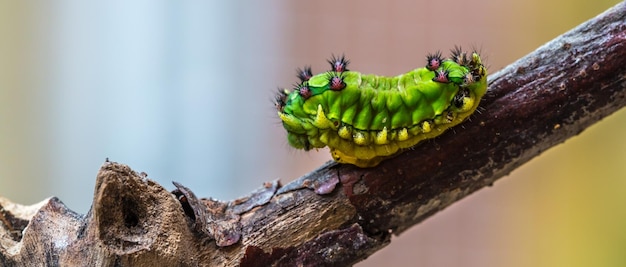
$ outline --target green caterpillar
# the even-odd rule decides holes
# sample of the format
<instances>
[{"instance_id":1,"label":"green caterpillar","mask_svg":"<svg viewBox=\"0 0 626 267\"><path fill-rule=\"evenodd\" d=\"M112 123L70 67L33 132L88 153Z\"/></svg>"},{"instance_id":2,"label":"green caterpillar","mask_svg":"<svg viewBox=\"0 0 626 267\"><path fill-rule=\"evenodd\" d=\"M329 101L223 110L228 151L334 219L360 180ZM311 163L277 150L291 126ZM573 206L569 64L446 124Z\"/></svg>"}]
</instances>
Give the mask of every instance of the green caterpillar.
<instances>
[{"instance_id":1,"label":"green caterpillar","mask_svg":"<svg viewBox=\"0 0 626 267\"><path fill-rule=\"evenodd\" d=\"M334 159L341 163L349 163L361 167L373 167L404 149L412 147L423 140L436 137L449 128L460 123L475 111L487 88L487 72L477 52L472 52L469 56L458 47L453 50L451 58L443 59L440 52L428 55L426 66L395 77L368 75L346 69L349 61L343 57L334 57L330 60L331 70L314 76L309 67L297 71L301 81L293 91L280 90L276 97L276 106L280 118L288 134L287 138L290 145L296 148L307 150L328 146Z\"/></svg>"}]
</instances>

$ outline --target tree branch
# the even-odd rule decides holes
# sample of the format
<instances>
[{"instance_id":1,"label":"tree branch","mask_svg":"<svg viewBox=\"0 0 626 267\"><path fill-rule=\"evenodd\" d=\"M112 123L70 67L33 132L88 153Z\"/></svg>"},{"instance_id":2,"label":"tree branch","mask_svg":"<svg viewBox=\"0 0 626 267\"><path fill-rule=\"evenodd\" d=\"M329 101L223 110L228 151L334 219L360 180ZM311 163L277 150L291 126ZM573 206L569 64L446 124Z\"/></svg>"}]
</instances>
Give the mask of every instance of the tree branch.
<instances>
[{"instance_id":1,"label":"tree branch","mask_svg":"<svg viewBox=\"0 0 626 267\"><path fill-rule=\"evenodd\" d=\"M322 266L349 265L361 260L389 243L391 234L398 234L473 192L489 185L547 149L562 142L624 106L626 101L626 4L622 2L606 12L544 45L528 55L489 77L490 85L477 113L464 123L447 132L373 168L363 169L348 165L329 163L283 187L276 182L266 184L249 196L225 203L209 199L198 199L191 190L179 184L172 193L124 165L106 161L98 173L92 209L84 216L70 211L55 197L33 206L20 206L0 197L0 266L46 265L51 266L248 266L287 265Z\"/></svg>"}]
</instances>

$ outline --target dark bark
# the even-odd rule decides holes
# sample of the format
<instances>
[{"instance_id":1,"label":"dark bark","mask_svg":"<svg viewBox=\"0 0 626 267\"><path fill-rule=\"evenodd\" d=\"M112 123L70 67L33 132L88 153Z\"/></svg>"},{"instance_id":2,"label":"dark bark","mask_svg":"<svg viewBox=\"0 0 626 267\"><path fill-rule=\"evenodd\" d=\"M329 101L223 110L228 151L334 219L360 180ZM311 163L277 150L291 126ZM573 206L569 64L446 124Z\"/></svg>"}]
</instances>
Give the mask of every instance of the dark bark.
<instances>
[{"instance_id":1,"label":"dark bark","mask_svg":"<svg viewBox=\"0 0 626 267\"><path fill-rule=\"evenodd\" d=\"M124 165L106 162L98 174L92 210L85 216L69 211L56 197L26 208L0 198L0 266L62 265L67 266L218 266L226 265L261 266L273 265L338 266L356 263L389 243L391 234L398 234L472 192L489 185L547 149L562 142L624 106L626 101L626 3L621 3L606 12L546 44L530 54L489 77L489 89L476 114L469 120L443 134L373 168L363 169L348 165L329 163L283 187L276 182L268 183L247 197L224 203L208 199L199 199L186 187L176 184L177 190L170 192Z\"/></svg>"}]
</instances>

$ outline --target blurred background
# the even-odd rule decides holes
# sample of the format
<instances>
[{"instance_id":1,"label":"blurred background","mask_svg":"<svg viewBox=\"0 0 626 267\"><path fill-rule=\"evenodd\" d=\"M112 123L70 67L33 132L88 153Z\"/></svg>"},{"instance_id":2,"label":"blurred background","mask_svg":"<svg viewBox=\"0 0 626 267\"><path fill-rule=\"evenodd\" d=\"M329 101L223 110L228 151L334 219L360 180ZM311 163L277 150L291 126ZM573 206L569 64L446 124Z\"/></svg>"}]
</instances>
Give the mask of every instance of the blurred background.
<instances>
[{"instance_id":1,"label":"blurred background","mask_svg":"<svg viewBox=\"0 0 626 267\"><path fill-rule=\"evenodd\" d=\"M290 87L297 81L294 68L311 65L315 73L326 69L329 55L345 53L351 61L352 70L393 76L424 65L426 53L440 50L446 53L455 45L480 48L492 74L544 43L613 6L620 1L532 1L303 1L254 1L48 1L44 2L16 1L0 3L0 195L22 204L32 204L56 195L72 209L85 214L91 205L96 173L106 158L129 165L171 190L173 179L193 189L198 196L229 200L245 194L267 181L280 178L284 184L310 171L331 158L326 150L307 153L289 148L271 100L277 87ZM509 176L455 204L398 237L394 237L391 244L357 266L626 266L626 146L626 111L622 110L514 171Z\"/></svg>"}]
</instances>

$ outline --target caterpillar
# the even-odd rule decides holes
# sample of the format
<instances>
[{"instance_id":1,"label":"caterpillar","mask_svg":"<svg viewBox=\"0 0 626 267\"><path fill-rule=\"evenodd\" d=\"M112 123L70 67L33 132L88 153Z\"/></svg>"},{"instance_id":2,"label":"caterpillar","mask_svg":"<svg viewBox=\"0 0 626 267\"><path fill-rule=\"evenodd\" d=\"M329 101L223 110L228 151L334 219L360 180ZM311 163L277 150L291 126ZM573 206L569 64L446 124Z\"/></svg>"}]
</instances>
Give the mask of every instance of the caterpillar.
<instances>
[{"instance_id":1,"label":"caterpillar","mask_svg":"<svg viewBox=\"0 0 626 267\"><path fill-rule=\"evenodd\" d=\"M474 112L487 89L487 72L477 52L463 52L459 46L454 48L449 58L443 58L440 52L427 55L425 66L394 77L388 77L361 73L348 70L349 61L343 55L339 57L332 56L328 61L331 66L331 70L313 76L310 66L297 70L297 76L300 80L293 90L281 89L275 96L275 105L283 126L287 132L287 139L290 145L298 149L309 150L328 146L334 160L341 163L347 163L362 167L372 167L377 165L383 160L414 146L423 140L436 137L449 128L460 123Z\"/></svg>"}]
</instances>

